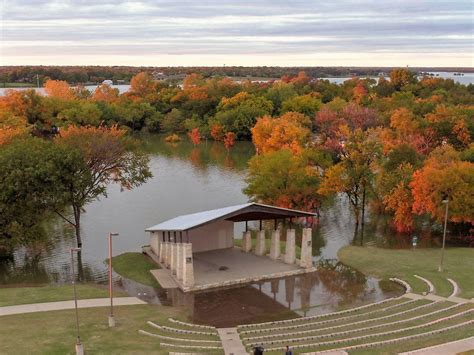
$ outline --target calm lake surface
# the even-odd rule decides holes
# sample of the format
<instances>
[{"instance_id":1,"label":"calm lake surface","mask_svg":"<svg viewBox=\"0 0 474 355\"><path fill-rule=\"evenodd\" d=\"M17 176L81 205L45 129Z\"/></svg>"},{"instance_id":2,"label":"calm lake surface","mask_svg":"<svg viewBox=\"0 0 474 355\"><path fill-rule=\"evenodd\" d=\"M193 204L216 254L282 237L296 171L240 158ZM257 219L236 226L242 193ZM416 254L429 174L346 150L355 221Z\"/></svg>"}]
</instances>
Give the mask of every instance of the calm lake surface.
<instances>
[{"instance_id":1,"label":"calm lake surface","mask_svg":"<svg viewBox=\"0 0 474 355\"><path fill-rule=\"evenodd\" d=\"M78 266L78 277L82 282L107 283L107 268L104 262L107 256L107 236L109 232L121 233L114 240L114 256L129 251L141 251L141 247L149 243L145 228L178 215L248 202L248 197L243 194L247 162L254 153L253 145L249 142L237 142L228 155L222 143L204 142L195 148L186 140L175 145L165 143L160 135L141 139L145 148L150 153L153 178L143 185L130 191L121 189L116 185L111 185L108 190L108 196L88 205L82 221L83 249ZM191 294L184 294L178 291L159 291L115 276L116 285L153 303L176 305L184 305L189 308L189 318L195 321L223 326L263 320L269 317L283 317L324 313L346 306L376 301L399 294L400 290L383 291L377 279L369 278L337 262L337 252L342 246L350 244L371 244L389 247L410 247L410 236L395 236L384 219L378 216L368 216L363 241L360 236L354 239L354 226L353 219L344 197L333 201L323 208L320 224L313 231L313 252L316 261L327 265L314 274L266 282L233 289ZM46 284L59 284L71 281L70 272L69 248L76 246L73 230L58 218L47 223L47 240L19 248L12 254L0 259L0 286L5 287ZM421 233L418 246L429 246L435 243L429 233ZM237 225L235 233L239 236L244 226ZM222 313L229 314L222 320Z\"/></svg>"},{"instance_id":2,"label":"calm lake surface","mask_svg":"<svg viewBox=\"0 0 474 355\"><path fill-rule=\"evenodd\" d=\"M433 77L439 77L447 79L452 79L456 82L466 85L470 84L474 84L474 73L460 73L464 75L454 75L454 72L430 72L430 74L433 74ZM320 79L328 80L332 83L341 84L345 81L351 79L351 77L328 77L326 78L322 78ZM113 85L114 88L118 88L120 93L123 93L129 90L130 85ZM22 90L33 89L30 87L28 88L0 88L0 96L4 95L5 91L13 89L16 90ZM89 91L94 92L98 85L89 85L85 86ZM41 94L45 95L45 91L44 88L32 88ZM378 81L378 77L366 77L368 78L372 78Z\"/></svg>"}]
</instances>

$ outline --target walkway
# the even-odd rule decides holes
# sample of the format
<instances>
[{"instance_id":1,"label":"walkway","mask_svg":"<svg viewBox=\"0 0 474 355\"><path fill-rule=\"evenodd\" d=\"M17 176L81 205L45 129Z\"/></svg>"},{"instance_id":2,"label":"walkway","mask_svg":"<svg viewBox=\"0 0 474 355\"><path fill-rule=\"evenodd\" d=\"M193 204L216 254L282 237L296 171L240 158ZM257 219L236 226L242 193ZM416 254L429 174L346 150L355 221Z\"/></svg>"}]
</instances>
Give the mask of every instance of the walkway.
<instances>
[{"instance_id":1,"label":"walkway","mask_svg":"<svg viewBox=\"0 0 474 355\"><path fill-rule=\"evenodd\" d=\"M398 355L448 355L452 355L471 350L474 350L474 336L469 338L463 339L456 341L425 348L408 352L401 353Z\"/></svg>"},{"instance_id":2,"label":"walkway","mask_svg":"<svg viewBox=\"0 0 474 355\"><path fill-rule=\"evenodd\" d=\"M75 308L74 301L61 301L57 302L53 302L30 304L19 305L0 307L0 316L12 315L17 314L39 312L73 309ZM97 298L95 299L88 299L78 300L78 308L106 307L110 305L110 298ZM135 297L119 297L114 299L114 306L137 305L147 304L145 302Z\"/></svg>"},{"instance_id":3,"label":"walkway","mask_svg":"<svg viewBox=\"0 0 474 355\"><path fill-rule=\"evenodd\" d=\"M217 329L225 354L226 355L248 355L242 342L237 331L237 328L219 328Z\"/></svg>"}]
</instances>

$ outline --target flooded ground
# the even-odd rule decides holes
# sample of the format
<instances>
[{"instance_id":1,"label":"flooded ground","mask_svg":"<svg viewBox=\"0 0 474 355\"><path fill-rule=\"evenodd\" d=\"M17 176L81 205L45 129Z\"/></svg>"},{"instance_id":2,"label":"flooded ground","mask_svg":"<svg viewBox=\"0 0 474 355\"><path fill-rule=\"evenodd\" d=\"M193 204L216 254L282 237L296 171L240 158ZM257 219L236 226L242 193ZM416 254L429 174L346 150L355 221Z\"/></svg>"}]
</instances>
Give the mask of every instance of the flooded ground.
<instances>
[{"instance_id":1,"label":"flooded ground","mask_svg":"<svg viewBox=\"0 0 474 355\"><path fill-rule=\"evenodd\" d=\"M146 184L131 191L122 191L116 185L108 188L108 196L87 206L82 223L83 231L83 250L77 266L77 276L81 282L107 283L107 268L104 262L107 256L107 234L112 231L121 233L114 240L114 256L129 251L141 251L141 247L149 243L145 228L177 215L248 202L248 198L243 194L245 171L248 159L255 153L250 142L238 142L228 155L222 144L211 142L205 142L196 148L186 141L174 146L163 142L160 136L152 136L143 140L144 147L151 155L151 169L154 177ZM382 291L377 280L369 278L337 262L337 251L342 247L351 243L389 247L410 247L411 237L404 235L396 236L381 216L368 216L363 239L359 235L354 239L353 218L344 198L337 198L323 208L320 223L313 228L313 253L315 262L323 262L327 266L314 274L261 283L233 289L185 295L178 291L169 292L157 290L122 279L116 275L115 280L117 286L152 303L175 305L186 305L191 320L220 326L294 316L319 314L345 307L380 300L393 295L393 291ZM3 254L0 260L0 285L11 287L25 285L59 284L71 281L69 249L75 246L73 230L58 219L53 219L45 226L48 237L41 241L19 248L10 254ZM438 243L427 230L419 236L419 246L429 246ZM237 224L235 232L238 237L243 227Z\"/></svg>"}]
</instances>

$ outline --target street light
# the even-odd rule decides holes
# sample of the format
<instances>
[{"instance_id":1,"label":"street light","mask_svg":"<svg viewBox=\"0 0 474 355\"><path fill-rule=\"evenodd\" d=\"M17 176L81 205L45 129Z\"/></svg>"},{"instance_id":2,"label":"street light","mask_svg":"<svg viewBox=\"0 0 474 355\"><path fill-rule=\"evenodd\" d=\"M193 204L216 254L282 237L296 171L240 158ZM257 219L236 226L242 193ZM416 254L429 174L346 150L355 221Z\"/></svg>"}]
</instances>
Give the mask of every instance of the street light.
<instances>
[{"instance_id":1,"label":"street light","mask_svg":"<svg viewBox=\"0 0 474 355\"><path fill-rule=\"evenodd\" d=\"M441 257L439 266L438 270L439 272L443 272L444 253L445 247L446 232L447 228L448 210L449 204L449 200L447 197L442 201L445 205L446 203L445 214L444 229L443 234L442 249L441 253Z\"/></svg>"},{"instance_id":2,"label":"street light","mask_svg":"<svg viewBox=\"0 0 474 355\"><path fill-rule=\"evenodd\" d=\"M115 319L113 313L113 293L112 272L112 238L113 236L117 236L120 234L116 233L109 233L108 239L109 249L109 284L110 306L110 314L108 318L108 323L109 327L114 327L115 325Z\"/></svg>"},{"instance_id":3,"label":"street light","mask_svg":"<svg viewBox=\"0 0 474 355\"><path fill-rule=\"evenodd\" d=\"M71 259L72 281L73 288L74 294L75 310L76 320L76 324L77 338L75 347L76 351L76 355L83 355L84 353L83 345L80 340L79 323L78 311L77 296L75 281L74 255L74 252L80 252L82 248L71 248L70 251Z\"/></svg>"}]
</instances>

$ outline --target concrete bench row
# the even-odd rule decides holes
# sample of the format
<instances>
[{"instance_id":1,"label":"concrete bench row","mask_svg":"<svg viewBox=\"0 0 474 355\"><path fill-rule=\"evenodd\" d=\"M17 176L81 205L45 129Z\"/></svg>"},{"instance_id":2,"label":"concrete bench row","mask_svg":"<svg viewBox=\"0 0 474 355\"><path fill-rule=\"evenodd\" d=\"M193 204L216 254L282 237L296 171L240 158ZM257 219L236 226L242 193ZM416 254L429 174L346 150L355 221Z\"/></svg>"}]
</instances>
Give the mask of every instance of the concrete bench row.
<instances>
[{"instance_id":1,"label":"concrete bench row","mask_svg":"<svg viewBox=\"0 0 474 355\"><path fill-rule=\"evenodd\" d=\"M310 355L330 353L335 351L350 350L362 349L375 347L403 342L419 338L433 335L438 334L459 328L474 324L474 320L470 321L472 320L446 327L412 335L398 338L391 339L368 343L364 343L355 345L345 346L328 350L313 352L307 352L301 355ZM299 348L310 348L315 346L312 344L307 344L300 346L296 346ZM282 350L285 349L281 347L276 350Z\"/></svg>"},{"instance_id":2,"label":"concrete bench row","mask_svg":"<svg viewBox=\"0 0 474 355\"><path fill-rule=\"evenodd\" d=\"M403 297L390 298L380 301L361 306L340 311L336 312L327 313L327 314L311 316L285 320L265 322L259 323L239 325L236 328L241 329L259 327L263 327L271 325L288 324L300 322L304 322L310 320L318 319L355 312L361 310L378 306L386 303L395 301L404 298Z\"/></svg>"},{"instance_id":3,"label":"concrete bench row","mask_svg":"<svg viewBox=\"0 0 474 355\"><path fill-rule=\"evenodd\" d=\"M165 331L183 334L205 335L208 336L216 336L218 335L214 332L202 332L198 331L181 329L169 327L168 326L160 325L154 323L150 321L146 323L153 327L160 330Z\"/></svg>"},{"instance_id":4,"label":"concrete bench row","mask_svg":"<svg viewBox=\"0 0 474 355\"><path fill-rule=\"evenodd\" d=\"M418 300L407 300L407 301L383 308L374 310L366 313L352 315L336 318L314 322L315 321L309 321L304 323L293 325L289 325L281 327L273 327L269 328L257 329L242 331L239 333L244 334L260 333L269 332L283 330L304 328L312 326L322 325L355 318L370 315L375 313L387 311L396 308L409 305L420 301Z\"/></svg>"},{"instance_id":5,"label":"concrete bench row","mask_svg":"<svg viewBox=\"0 0 474 355\"><path fill-rule=\"evenodd\" d=\"M417 311L426 307L431 306L438 302L432 302L427 304L426 304L400 312L382 316L381 317L373 318L366 319L355 322L342 324L329 327L322 328L305 331L298 329L298 333L301 334L304 332L308 333L318 331L336 329L349 326L350 325L354 326L370 322L378 321L391 318L402 316L408 313L412 312ZM281 328L281 330L285 330L290 328Z\"/></svg>"},{"instance_id":6,"label":"concrete bench row","mask_svg":"<svg viewBox=\"0 0 474 355\"><path fill-rule=\"evenodd\" d=\"M197 324L185 322L172 318L168 318L168 322L169 321L176 324L193 328L207 329L212 331L212 330L216 332L217 334L217 331L215 327L211 326Z\"/></svg>"},{"instance_id":7,"label":"concrete bench row","mask_svg":"<svg viewBox=\"0 0 474 355\"><path fill-rule=\"evenodd\" d=\"M352 327L358 326L358 325L374 321L386 319L386 316L382 316L384 317L374 318L369 320L365 320L353 323L348 323L341 325L302 331L300 330L296 332L282 333L263 336L259 336L243 338L244 341L249 342L256 342L263 341L269 339L279 338L284 336L289 337L296 335L309 334L319 333L325 331L333 330L341 328ZM427 317L435 315L439 313L446 312L459 307L464 304L456 304L452 306L427 313L417 316L396 321L392 322L384 323L363 328L359 328L351 330L355 332L364 329L364 330L373 329L379 328L387 326L394 325ZM336 334L335 332L330 334ZM434 305L434 303L430 305Z\"/></svg>"},{"instance_id":8,"label":"concrete bench row","mask_svg":"<svg viewBox=\"0 0 474 355\"><path fill-rule=\"evenodd\" d=\"M217 344L221 344L221 342L216 340L207 340L195 339L177 338L160 335L161 334L151 333L143 330L139 330L139 334L140 334L165 340L170 341L182 342L197 343L206 343Z\"/></svg>"},{"instance_id":9,"label":"concrete bench row","mask_svg":"<svg viewBox=\"0 0 474 355\"><path fill-rule=\"evenodd\" d=\"M458 285L453 279L447 278L448 282L450 282L453 288L453 290L449 297L455 297L459 294L460 290Z\"/></svg>"},{"instance_id":10,"label":"concrete bench row","mask_svg":"<svg viewBox=\"0 0 474 355\"><path fill-rule=\"evenodd\" d=\"M446 321L450 320L457 317L470 313L474 312L472 309L454 315L442 318L423 324L405 328L392 330L385 332L368 334L350 338L338 339L330 341L317 343L309 344L294 345L293 348L302 347L307 347L312 346L312 347L329 345L336 344L358 340L366 339L390 335L417 329L424 328ZM281 349L281 346L276 348L268 348L267 351L276 351ZM288 343L292 341L291 339L287 339Z\"/></svg>"},{"instance_id":11,"label":"concrete bench row","mask_svg":"<svg viewBox=\"0 0 474 355\"><path fill-rule=\"evenodd\" d=\"M223 347L221 346L205 346L191 345L177 344L173 344L161 342L159 343L160 347L170 348L174 348L193 349L212 350L223 350Z\"/></svg>"},{"instance_id":12,"label":"concrete bench row","mask_svg":"<svg viewBox=\"0 0 474 355\"><path fill-rule=\"evenodd\" d=\"M411 321L433 315L435 313L430 313L432 314L415 317L411 319L398 321L389 323L362 328L357 329L353 329L346 331L334 333L319 335L305 336L307 337L289 338L280 339L269 341L260 341L247 344L251 346L258 344L267 344L290 343L306 341L320 339L328 338L332 338L342 336L359 332L367 331L383 327L390 326ZM408 330L416 329L433 325L443 321L449 320L456 317L465 315L473 312L474 310L473 309L462 311L450 316L440 318L420 325L407 328L399 329L388 332L376 333L370 335L379 336L393 334L393 332L400 332ZM441 310L446 312L446 309ZM360 337L363 338L364 336Z\"/></svg>"},{"instance_id":13,"label":"concrete bench row","mask_svg":"<svg viewBox=\"0 0 474 355\"><path fill-rule=\"evenodd\" d=\"M413 276L420 280L427 284L427 285L429 289L428 293L433 294L435 293L435 289L434 286L431 281L425 278L418 275L415 275Z\"/></svg>"},{"instance_id":14,"label":"concrete bench row","mask_svg":"<svg viewBox=\"0 0 474 355\"><path fill-rule=\"evenodd\" d=\"M390 278L389 280L393 282L395 282L401 285L405 288L405 293L411 293L412 291L412 289L410 285L405 281L401 279L397 278Z\"/></svg>"}]
</instances>

